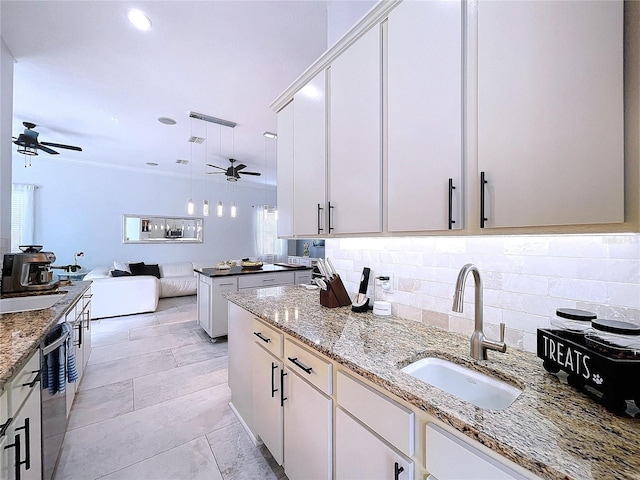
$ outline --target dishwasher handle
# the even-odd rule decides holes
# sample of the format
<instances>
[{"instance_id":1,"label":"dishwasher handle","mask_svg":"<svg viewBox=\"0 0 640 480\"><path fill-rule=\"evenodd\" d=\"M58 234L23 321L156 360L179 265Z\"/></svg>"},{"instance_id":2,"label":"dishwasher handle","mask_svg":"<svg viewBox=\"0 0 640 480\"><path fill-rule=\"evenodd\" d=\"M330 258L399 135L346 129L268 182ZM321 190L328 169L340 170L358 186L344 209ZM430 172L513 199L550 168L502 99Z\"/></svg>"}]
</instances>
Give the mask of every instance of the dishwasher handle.
<instances>
[{"instance_id":1,"label":"dishwasher handle","mask_svg":"<svg viewBox=\"0 0 640 480\"><path fill-rule=\"evenodd\" d=\"M42 355L45 356L54 351L66 342L71 332L67 331L58 339L52 343L53 344L48 345L42 349Z\"/></svg>"}]
</instances>

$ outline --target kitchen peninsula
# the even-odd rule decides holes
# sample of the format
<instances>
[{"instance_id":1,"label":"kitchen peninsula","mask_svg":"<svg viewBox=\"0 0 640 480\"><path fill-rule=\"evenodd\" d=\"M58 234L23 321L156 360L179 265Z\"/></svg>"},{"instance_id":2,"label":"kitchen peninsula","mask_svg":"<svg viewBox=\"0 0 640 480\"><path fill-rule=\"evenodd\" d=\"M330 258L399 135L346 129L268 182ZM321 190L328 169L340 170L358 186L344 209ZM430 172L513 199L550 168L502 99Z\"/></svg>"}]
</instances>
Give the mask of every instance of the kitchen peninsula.
<instances>
[{"instance_id":1,"label":"kitchen peninsula","mask_svg":"<svg viewBox=\"0 0 640 480\"><path fill-rule=\"evenodd\" d=\"M240 266L233 266L229 268L197 268L193 270L198 274L197 291L197 304L198 322L211 338L215 338L227 335L227 301L221 296L225 293L261 287L310 283L312 276L311 268L303 266L289 266L269 264L265 264L258 268L244 268Z\"/></svg>"},{"instance_id":2,"label":"kitchen peninsula","mask_svg":"<svg viewBox=\"0 0 640 480\"><path fill-rule=\"evenodd\" d=\"M491 352L487 361L473 361L469 355L469 338L397 317L376 317L369 313L353 313L349 307L328 309L319 305L318 292L290 286L225 294L229 304L231 330L229 334L229 379L233 406L252 435L261 437L276 459L284 459L285 472L293 479L300 463L313 463L328 472L327 478L345 478L355 462L362 469L382 458L389 459L391 472L406 472L395 478L414 480L428 473L440 478L440 468L476 468L475 478L480 478L480 472L492 472L484 478L542 478L565 479L636 478L640 469L639 420L615 415L543 370L542 361L533 354L513 349L503 354ZM402 372L401 368L423 357L440 357L503 380L523 390L514 403L501 411L478 408ZM304 449L296 449L295 423L287 422L287 416L299 421L322 417L313 433L306 431ZM267 410L255 389L265 383L267 403L275 396L275 414ZM295 404L305 397L305 416L297 417ZM372 444L382 445L379 456L373 449ZM446 443L447 455L436 453ZM443 466L442 458L457 459ZM367 457L367 466L356 459ZM265 418L279 418L267 424Z\"/></svg>"}]
</instances>

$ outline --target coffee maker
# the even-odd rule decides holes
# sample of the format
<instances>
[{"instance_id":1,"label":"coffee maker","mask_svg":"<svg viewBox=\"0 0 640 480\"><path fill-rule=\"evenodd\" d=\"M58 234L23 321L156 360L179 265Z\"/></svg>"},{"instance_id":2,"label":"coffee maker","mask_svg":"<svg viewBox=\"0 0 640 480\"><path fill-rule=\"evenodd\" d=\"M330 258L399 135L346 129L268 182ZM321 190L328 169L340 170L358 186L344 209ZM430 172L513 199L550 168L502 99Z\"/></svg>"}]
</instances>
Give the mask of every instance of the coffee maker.
<instances>
[{"instance_id":1,"label":"coffee maker","mask_svg":"<svg viewBox=\"0 0 640 480\"><path fill-rule=\"evenodd\" d=\"M51 270L51 265L56 259L54 252L42 252L34 246L29 246L33 248L25 248L22 253L14 253L4 254L2 270L2 281L0 287L1 293L13 293L48 290L55 289L59 284L59 280L53 280L53 274Z\"/></svg>"}]
</instances>

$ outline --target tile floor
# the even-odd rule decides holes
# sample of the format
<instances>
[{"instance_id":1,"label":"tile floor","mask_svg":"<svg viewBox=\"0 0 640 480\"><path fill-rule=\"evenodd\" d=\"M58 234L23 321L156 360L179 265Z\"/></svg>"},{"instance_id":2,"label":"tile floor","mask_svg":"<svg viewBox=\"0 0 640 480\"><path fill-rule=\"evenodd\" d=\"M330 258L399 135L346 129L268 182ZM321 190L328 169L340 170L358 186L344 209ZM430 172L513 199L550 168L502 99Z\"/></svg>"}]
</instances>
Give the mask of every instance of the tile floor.
<instances>
[{"instance_id":1,"label":"tile floor","mask_svg":"<svg viewBox=\"0 0 640 480\"><path fill-rule=\"evenodd\" d=\"M195 296L160 300L158 310L152 314L133 315L92 321L92 351L70 415L69 429L65 437L55 479L162 480L176 479L195 480L286 479L283 471L263 447L255 447L228 406L230 391L227 384L227 341L212 342L196 321L196 300Z\"/></svg>"}]
</instances>

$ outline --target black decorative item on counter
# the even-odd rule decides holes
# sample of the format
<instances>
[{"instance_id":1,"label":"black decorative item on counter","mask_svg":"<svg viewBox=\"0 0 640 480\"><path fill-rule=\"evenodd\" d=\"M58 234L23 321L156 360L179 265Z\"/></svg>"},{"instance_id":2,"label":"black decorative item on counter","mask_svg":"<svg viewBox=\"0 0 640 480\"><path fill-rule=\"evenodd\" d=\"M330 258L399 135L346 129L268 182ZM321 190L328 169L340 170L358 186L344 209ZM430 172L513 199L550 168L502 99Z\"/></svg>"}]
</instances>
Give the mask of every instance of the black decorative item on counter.
<instances>
[{"instance_id":1,"label":"black decorative item on counter","mask_svg":"<svg viewBox=\"0 0 640 480\"><path fill-rule=\"evenodd\" d=\"M640 350L613 348L588 342L584 335L570 331L537 329L537 356L544 360L543 367L550 373L566 372L568 376L567 380L569 384L585 393L609 409L617 413L623 413L627 408L626 400L633 400L640 409L640 384L637 380L640 376Z\"/></svg>"}]
</instances>

